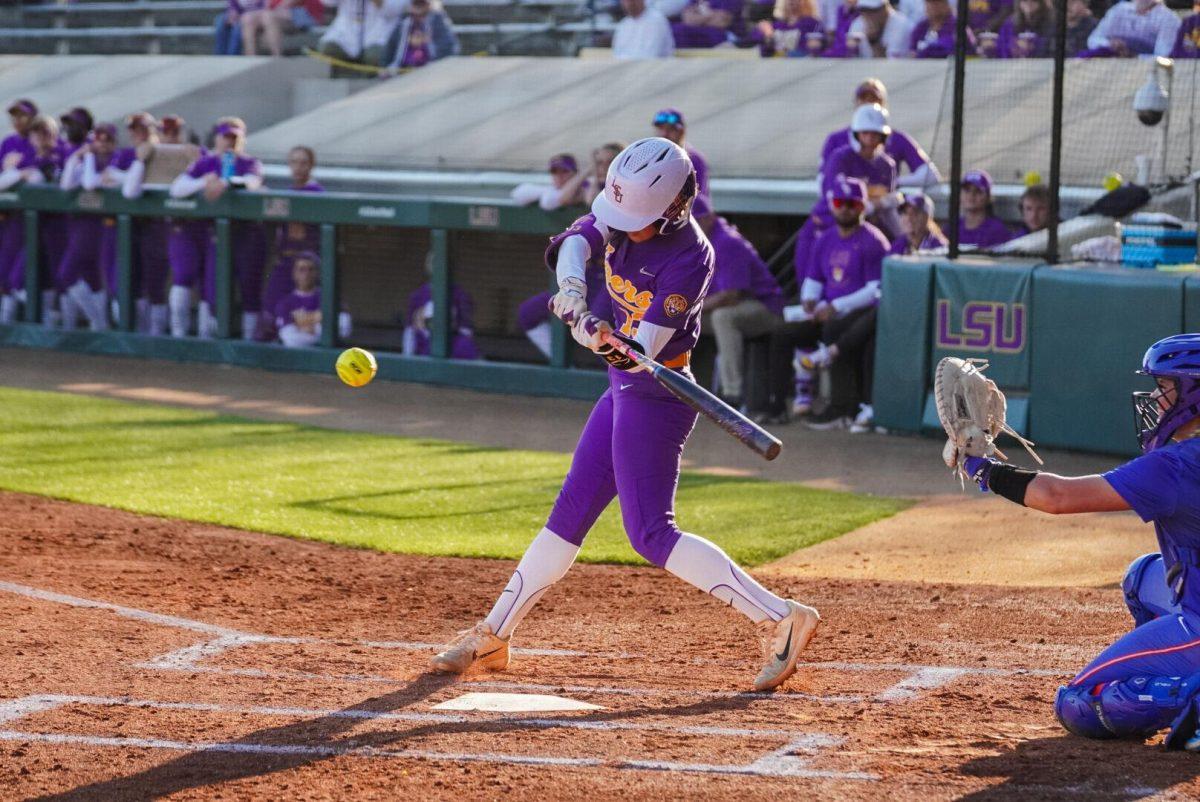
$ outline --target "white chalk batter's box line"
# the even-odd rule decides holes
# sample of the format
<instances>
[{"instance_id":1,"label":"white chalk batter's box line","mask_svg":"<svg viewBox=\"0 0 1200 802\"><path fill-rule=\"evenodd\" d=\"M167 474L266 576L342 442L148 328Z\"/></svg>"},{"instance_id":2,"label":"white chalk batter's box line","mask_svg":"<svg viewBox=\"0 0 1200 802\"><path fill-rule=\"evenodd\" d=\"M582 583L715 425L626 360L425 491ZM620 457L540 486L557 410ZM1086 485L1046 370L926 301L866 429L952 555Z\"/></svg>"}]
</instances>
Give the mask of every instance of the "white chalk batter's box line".
<instances>
[{"instance_id":1,"label":"white chalk batter's box line","mask_svg":"<svg viewBox=\"0 0 1200 802\"><path fill-rule=\"evenodd\" d=\"M347 644L345 640L253 634L218 625L50 591L0 580L0 590L28 598L80 608L105 610L132 620L207 634L211 639L167 653L135 665L140 668L263 678L334 682L366 682L401 685L400 680L390 677L361 674L336 674L206 665L201 661L213 659L232 649L257 644ZM888 663L826 662L800 663L807 670L827 669L857 672L903 672L907 676L873 697L854 695L819 695L795 693L762 693L590 686L551 686L506 682L465 682L472 687L513 688L638 696L663 696L678 695L714 698L747 697L778 701L813 700L831 704L864 702L869 698L884 702L910 701L965 676L1069 676L1069 672L1050 669L1015 669ZM646 659L638 655L594 653L551 649L513 649L518 654L599 659ZM369 648L416 650L425 651L435 648L435 644L401 641L379 641L355 640L353 645Z\"/></svg>"},{"instance_id":2,"label":"white chalk batter's box line","mask_svg":"<svg viewBox=\"0 0 1200 802\"><path fill-rule=\"evenodd\" d=\"M462 762L479 762L558 767L591 767L798 778L878 781L878 776L867 772L815 769L811 763L823 751L839 746L845 739L822 733L800 733L787 730L682 726L669 724L503 716L473 719L456 715L402 711L389 712L352 709L337 710L289 707L244 706L189 702L171 702L121 697L47 694L0 701L0 726L8 727L22 718L75 705L255 715L308 719L339 718L366 721L433 723L484 726L504 725L513 728L668 732L678 734L736 738L783 739L786 744L747 764L720 764L638 760L619 758L603 759L495 753L448 752L413 749L388 749L351 744L259 743L247 741L193 741L0 729L0 740L114 748L325 757L342 756Z\"/></svg>"}]
</instances>

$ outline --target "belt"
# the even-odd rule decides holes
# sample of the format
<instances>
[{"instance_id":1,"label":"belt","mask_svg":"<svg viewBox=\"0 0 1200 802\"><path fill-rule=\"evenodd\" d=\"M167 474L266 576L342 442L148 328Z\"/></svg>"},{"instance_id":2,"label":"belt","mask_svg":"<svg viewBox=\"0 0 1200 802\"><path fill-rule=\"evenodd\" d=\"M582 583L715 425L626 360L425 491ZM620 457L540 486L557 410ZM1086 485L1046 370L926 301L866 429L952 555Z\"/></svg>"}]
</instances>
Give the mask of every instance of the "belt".
<instances>
[{"instance_id":1,"label":"belt","mask_svg":"<svg viewBox=\"0 0 1200 802\"><path fill-rule=\"evenodd\" d=\"M671 369L682 368L686 368L690 366L690 351L687 351L669 360L662 363L663 366Z\"/></svg>"}]
</instances>

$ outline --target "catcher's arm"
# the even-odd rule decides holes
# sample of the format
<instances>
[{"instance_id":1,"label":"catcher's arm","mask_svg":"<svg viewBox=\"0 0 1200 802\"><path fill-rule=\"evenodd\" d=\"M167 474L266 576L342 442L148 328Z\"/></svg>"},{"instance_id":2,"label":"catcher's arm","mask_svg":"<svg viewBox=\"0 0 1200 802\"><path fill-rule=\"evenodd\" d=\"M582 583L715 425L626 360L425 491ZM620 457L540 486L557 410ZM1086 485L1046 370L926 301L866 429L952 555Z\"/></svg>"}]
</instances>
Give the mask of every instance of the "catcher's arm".
<instances>
[{"instance_id":1,"label":"catcher's arm","mask_svg":"<svg viewBox=\"0 0 1200 802\"><path fill-rule=\"evenodd\" d=\"M1065 514L1091 512L1121 511L1130 509L1130 505L1102 475L1066 477L1050 473L1027 470L987 457L967 457L963 466L964 471L984 492L991 491L1016 503L1051 514Z\"/></svg>"}]
</instances>

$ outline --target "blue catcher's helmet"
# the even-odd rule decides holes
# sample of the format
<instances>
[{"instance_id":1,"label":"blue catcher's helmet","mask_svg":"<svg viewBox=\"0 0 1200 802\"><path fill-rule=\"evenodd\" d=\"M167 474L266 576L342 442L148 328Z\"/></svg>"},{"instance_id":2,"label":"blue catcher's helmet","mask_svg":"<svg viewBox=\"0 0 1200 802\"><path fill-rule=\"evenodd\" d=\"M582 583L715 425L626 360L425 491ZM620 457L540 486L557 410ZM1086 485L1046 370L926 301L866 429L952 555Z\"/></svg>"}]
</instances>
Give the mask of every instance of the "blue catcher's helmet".
<instances>
[{"instance_id":1,"label":"blue catcher's helmet","mask_svg":"<svg viewBox=\"0 0 1200 802\"><path fill-rule=\"evenodd\" d=\"M1138 373L1156 378L1169 379L1174 383L1174 401L1167 407L1161 390L1133 393L1136 433L1143 452L1148 453L1167 444L1180 427L1200 416L1200 334L1181 334L1165 338L1152 345L1145 354L1141 368Z\"/></svg>"}]
</instances>

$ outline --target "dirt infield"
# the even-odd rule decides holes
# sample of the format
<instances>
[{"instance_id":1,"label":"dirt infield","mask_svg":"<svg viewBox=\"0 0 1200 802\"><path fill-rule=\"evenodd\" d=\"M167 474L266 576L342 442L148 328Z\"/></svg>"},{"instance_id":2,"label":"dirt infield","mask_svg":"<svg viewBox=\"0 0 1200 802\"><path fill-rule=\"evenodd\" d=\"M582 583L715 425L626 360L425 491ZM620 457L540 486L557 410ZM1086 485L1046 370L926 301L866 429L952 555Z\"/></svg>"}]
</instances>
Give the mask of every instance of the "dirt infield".
<instances>
[{"instance_id":1,"label":"dirt infield","mask_svg":"<svg viewBox=\"0 0 1200 802\"><path fill-rule=\"evenodd\" d=\"M423 673L428 645L476 619L513 568L510 563L408 557L342 549L11 494L0 494L0 639L0 796L7 798L437 798L647 797L881 799L1018 799L1075 797L1194 798L1200 793L1195 756L1160 752L1138 743L1091 743L1065 735L1051 718L1050 703L1055 686L1128 624L1117 593L1104 589L1036 590L843 579L773 578L778 588L820 607L828 622L812 645L806 666L781 694L743 694L758 664L751 626L712 599L655 570L580 565L542 601L518 635L521 651L509 672L454 681ZM602 710L534 716L439 712L432 706L472 690L549 693L602 705Z\"/></svg>"}]
</instances>

